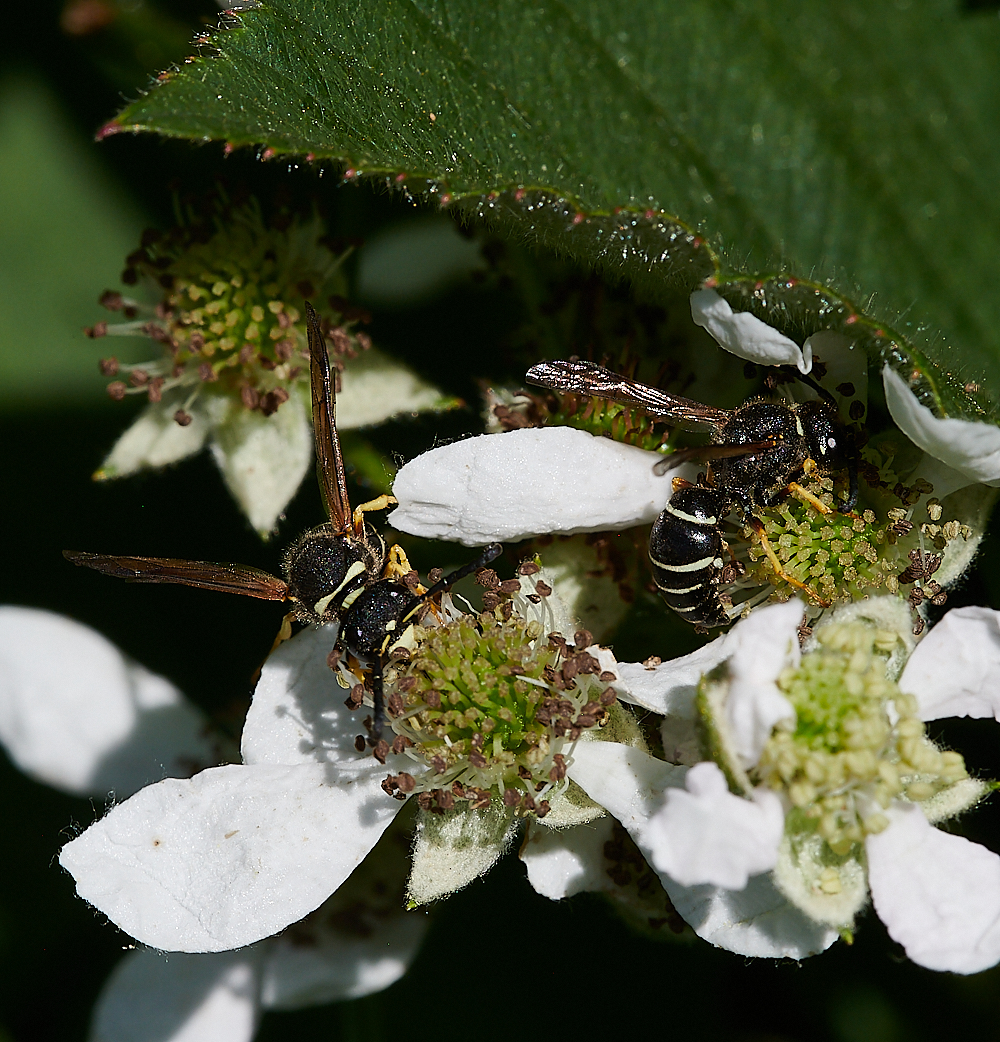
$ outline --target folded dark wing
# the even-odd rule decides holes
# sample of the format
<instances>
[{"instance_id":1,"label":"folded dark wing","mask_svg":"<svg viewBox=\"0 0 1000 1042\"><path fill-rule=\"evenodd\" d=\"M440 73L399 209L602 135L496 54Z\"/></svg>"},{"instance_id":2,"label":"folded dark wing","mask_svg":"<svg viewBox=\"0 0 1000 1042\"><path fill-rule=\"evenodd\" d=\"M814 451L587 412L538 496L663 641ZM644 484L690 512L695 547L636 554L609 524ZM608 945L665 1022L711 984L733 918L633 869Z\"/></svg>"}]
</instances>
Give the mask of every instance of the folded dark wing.
<instances>
[{"instance_id":1,"label":"folded dark wing","mask_svg":"<svg viewBox=\"0 0 1000 1042\"><path fill-rule=\"evenodd\" d=\"M345 469L335 421L335 391L331 377L329 355L316 312L310 303L306 300L307 332L310 355L312 408L317 471L321 490L330 520L338 532L345 533L350 529L352 514L347 490Z\"/></svg>"},{"instance_id":2,"label":"folded dark wing","mask_svg":"<svg viewBox=\"0 0 1000 1042\"><path fill-rule=\"evenodd\" d=\"M130 582L153 583L172 583L269 600L280 601L286 599L288 587L284 581L262 570L248 566L167 558L104 555L86 552L64 551L64 556L71 562Z\"/></svg>"},{"instance_id":3,"label":"folded dark wing","mask_svg":"<svg viewBox=\"0 0 1000 1042\"><path fill-rule=\"evenodd\" d=\"M608 399L642 409L651 416L661 418L676 426L695 431L716 431L726 423L731 415L730 411L705 405L635 381L590 362L562 360L541 363L531 368L525 376L528 382L562 391Z\"/></svg>"}]
</instances>

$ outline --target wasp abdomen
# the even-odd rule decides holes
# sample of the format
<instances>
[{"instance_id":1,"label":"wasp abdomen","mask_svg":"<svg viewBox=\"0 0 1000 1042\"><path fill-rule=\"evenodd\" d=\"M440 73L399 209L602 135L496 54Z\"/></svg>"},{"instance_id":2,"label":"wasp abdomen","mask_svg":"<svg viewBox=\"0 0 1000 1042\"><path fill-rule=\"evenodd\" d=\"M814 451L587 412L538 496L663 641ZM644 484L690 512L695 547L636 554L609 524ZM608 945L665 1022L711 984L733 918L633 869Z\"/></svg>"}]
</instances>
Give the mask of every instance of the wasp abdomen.
<instances>
[{"instance_id":1,"label":"wasp abdomen","mask_svg":"<svg viewBox=\"0 0 1000 1042\"><path fill-rule=\"evenodd\" d=\"M649 538L649 554L657 587L667 605L689 622L710 627L726 625L731 621L719 597L718 583L724 562L725 547L719 526L728 510L725 496L718 490L701 486L677 490L654 524Z\"/></svg>"}]
</instances>

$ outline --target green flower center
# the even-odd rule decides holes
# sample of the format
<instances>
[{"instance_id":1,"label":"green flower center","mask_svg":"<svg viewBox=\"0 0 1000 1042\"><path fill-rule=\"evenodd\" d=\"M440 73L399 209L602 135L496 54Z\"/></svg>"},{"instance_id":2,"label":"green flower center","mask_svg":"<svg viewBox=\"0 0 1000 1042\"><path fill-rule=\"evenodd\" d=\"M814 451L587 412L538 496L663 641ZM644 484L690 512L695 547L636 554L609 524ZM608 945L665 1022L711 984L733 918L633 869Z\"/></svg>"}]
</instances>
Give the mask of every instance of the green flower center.
<instances>
[{"instance_id":1,"label":"green flower center","mask_svg":"<svg viewBox=\"0 0 1000 1042\"><path fill-rule=\"evenodd\" d=\"M856 844L887 827L888 820L882 812L895 797L922 802L968 776L960 753L940 751L927 737L913 697L903 693L886 674L886 660L900 638L863 622L829 624L815 631L819 649L803 655L799 667L785 671L777 683L797 712L795 725L777 725L755 770L757 780L786 793L803 825L815 829L837 855L845 854Z\"/></svg>"},{"instance_id":2,"label":"green flower center","mask_svg":"<svg viewBox=\"0 0 1000 1042\"><path fill-rule=\"evenodd\" d=\"M147 393L155 402L174 387L191 387L190 400L203 391L234 396L247 408L270 414L288 400L295 386L304 392L310 382L303 301L311 298L321 310L327 305L338 313L339 325L327 333L335 358L351 358L371 344L366 335L352 330L363 315L338 295L343 288L339 268L347 252L336 255L322 242L323 228L320 219L277 221L275 226L266 226L256 204L218 214L210 224L195 221L176 228L166 235L146 233L142 247L131 255L122 280L131 285L141 280L158 288L163 296L150 317L91 330L93 335L145 335L165 345L161 359L137 365L121 365L111 358L101 364L107 375L128 374L128 380L111 383L109 393L117 399L129 393ZM110 291L101 298L106 307L133 317L144 308L136 302ZM175 418L184 424L185 402Z\"/></svg>"},{"instance_id":3,"label":"green flower center","mask_svg":"<svg viewBox=\"0 0 1000 1042\"><path fill-rule=\"evenodd\" d=\"M956 520L942 520L940 505L931 499L926 508L929 523L911 523L907 507L933 489L924 482L919 489L896 485L895 498L902 505L887 509L884 522L869 508L857 514L823 513L811 503L791 496L777 506L758 511L766 541L777 558L784 576L779 575L758 533L748 526L730 544L745 569L737 587L774 587L771 599L802 595L802 586L813 592L813 604L823 602L826 606L859 600L880 591L906 597L915 609L926 599L940 605L947 597L933 577L950 542L971 537L971 529ZM830 508L834 502L833 481L826 476L806 483L805 490ZM747 605L761 603L757 595Z\"/></svg>"},{"instance_id":4,"label":"green flower center","mask_svg":"<svg viewBox=\"0 0 1000 1042\"><path fill-rule=\"evenodd\" d=\"M588 642L581 633L576 648L555 634L543 640L541 626L511 611L508 603L493 611L461 617L437 629L417 629L417 649L408 663L399 665L387 707L397 739L392 747L430 769L415 777L406 772L386 780L391 792L416 793L423 807L449 809L460 799L481 810L495 797L520 814L546 815L551 797L566 788L566 757L584 732L603 724L616 697L596 658L582 649Z\"/></svg>"}]
</instances>

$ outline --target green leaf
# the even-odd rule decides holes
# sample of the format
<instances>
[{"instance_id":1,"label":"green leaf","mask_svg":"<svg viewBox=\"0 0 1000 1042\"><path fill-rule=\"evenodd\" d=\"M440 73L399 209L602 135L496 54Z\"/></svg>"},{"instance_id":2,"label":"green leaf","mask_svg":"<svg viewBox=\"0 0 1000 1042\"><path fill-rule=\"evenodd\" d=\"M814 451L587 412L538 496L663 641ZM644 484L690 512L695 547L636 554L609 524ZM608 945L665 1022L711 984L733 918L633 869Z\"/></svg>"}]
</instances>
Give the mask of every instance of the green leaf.
<instances>
[{"instance_id":1,"label":"green leaf","mask_svg":"<svg viewBox=\"0 0 1000 1042\"><path fill-rule=\"evenodd\" d=\"M213 38L213 46L121 113L104 131L140 130L339 160L354 174L386 174L390 183L437 195L441 203L464 199L519 232L628 277L646 294L657 295L669 279L691 286L707 276L761 281L761 273L814 278L820 290L749 301L766 313L800 321L799 304L830 286L856 301L830 302L897 355L897 363L923 370L933 399L974 415L959 390L999 371L998 293L991 272L1000 232L1000 66L996 63L1000 26L995 18L963 15L954 0L849 0L836 4L804 4L797 0L548 0L356 0L349 4L270 0Z\"/></svg>"}]
</instances>

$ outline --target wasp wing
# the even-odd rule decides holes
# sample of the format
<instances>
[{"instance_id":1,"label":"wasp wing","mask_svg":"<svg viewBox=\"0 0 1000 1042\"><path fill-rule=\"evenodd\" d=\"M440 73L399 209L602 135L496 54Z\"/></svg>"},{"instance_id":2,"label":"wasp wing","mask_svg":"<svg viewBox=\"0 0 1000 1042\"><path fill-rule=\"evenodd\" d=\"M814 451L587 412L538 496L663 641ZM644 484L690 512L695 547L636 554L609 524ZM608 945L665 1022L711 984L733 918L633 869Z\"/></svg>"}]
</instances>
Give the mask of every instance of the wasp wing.
<instances>
[{"instance_id":1,"label":"wasp wing","mask_svg":"<svg viewBox=\"0 0 1000 1042\"><path fill-rule=\"evenodd\" d=\"M716 431L726 423L731 415L731 411L712 407L684 398L635 381L590 362L562 360L541 363L531 368L525 376L528 382L562 391L603 398L642 409L649 415L664 419L676 426L695 431Z\"/></svg>"},{"instance_id":2,"label":"wasp wing","mask_svg":"<svg viewBox=\"0 0 1000 1042\"><path fill-rule=\"evenodd\" d=\"M692 447L673 451L654 465L654 473L662 475L688 461L709 462L714 459L731 458L746 456L774 449L778 443L773 440L730 445L723 444Z\"/></svg>"},{"instance_id":3,"label":"wasp wing","mask_svg":"<svg viewBox=\"0 0 1000 1042\"><path fill-rule=\"evenodd\" d=\"M307 300L305 305L310 356L312 411L318 479L326 508L332 524L339 533L346 533L350 528L352 514L347 490L345 470L335 419L335 392L331 377L329 356L316 311Z\"/></svg>"},{"instance_id":4,"label":"wasp wing","mask_svg":"<svg viewBox=\"0 0 1000 1042\"><path fill-rule=\"evenodd\" d=\"M166 558L104 555L77 551L63 551L64 557L73 563L131 582L154 583L172 583L269 600L280 601L287 598L288 588L284 581L261 570L249 566Z\"/></svg>"}]
</instances>

